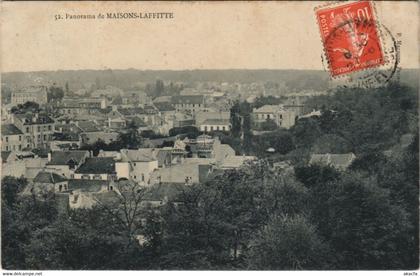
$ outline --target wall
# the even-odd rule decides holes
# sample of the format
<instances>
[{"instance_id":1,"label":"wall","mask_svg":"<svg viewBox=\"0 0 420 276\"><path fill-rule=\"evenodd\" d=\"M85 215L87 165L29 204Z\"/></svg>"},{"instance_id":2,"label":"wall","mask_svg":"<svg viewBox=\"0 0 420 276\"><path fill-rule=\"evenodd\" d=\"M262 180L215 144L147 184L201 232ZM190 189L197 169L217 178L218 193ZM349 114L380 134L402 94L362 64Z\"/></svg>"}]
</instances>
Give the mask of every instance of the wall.
<instances>
[{"instance_id":1,"label":"wall","mask_svg":"<svg viewBox=\"0 0 420 276\"><path fill-rule=\"evenodd\" d=\"M1 139L2 143L1 144L1 150L4 151L19 151L23 149L24 148L23 143L24 145L24 136L23 134L21 135L12 135L2 136Z\"/></svg>"}]
</instances>

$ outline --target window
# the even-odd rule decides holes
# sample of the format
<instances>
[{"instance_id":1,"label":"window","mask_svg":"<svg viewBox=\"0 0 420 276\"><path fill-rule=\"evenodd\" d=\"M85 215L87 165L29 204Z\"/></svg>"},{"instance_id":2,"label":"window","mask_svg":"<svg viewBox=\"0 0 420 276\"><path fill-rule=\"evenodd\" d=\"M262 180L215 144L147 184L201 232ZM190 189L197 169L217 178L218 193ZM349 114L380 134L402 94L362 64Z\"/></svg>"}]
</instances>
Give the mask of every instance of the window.
<instances>
[{"instance_id":1,"label":"window","mask_svg":"<svg viewBox=\"0 0 420 276\"><path fill-rule=\"evenodd\" d=\"M280 119L282 119L282 114L280 114Z\"/></svg>"},{"instance_id":2,"label":"window","mask_svg":"<svg viewBox=\"0 0 420 276\"><path fill-rule=\"evenodd\" d=\"M37 128L38 133L39 132L41 131L40 126L37 127Z\"/></svg>"},{"instance_id":3,"label":"window","mask_svg":"<svg viewBox=\"0 0 420 276\"><path fill-rule=\"evenodd\" d=\"M210 131L213 131L213 126L211 126L210 129Z\"/></svg>"},{"instance_id":4,"label":"window","mask_svg":"<svg viewBox=\"0 0 420 276\"><path fill-rule=\"evenodd\" d=\"M44 135L43 139L46 140L47 140L47 135L44 134Z\"/></svg>"},{"instance_id":5,"label":"window","mask_svg":"<svg viewBox=\"0 0 420 276\"><path fill-rule=\"evenodd\" d=\"M9 140L8 138L10 138L6 136L6 142L10 141Z\"/></svg>"},{"instance_id":6,"label":"window","mask_svg":"<svg viewBox=\"0 0 420 276\"><path fill-rule=\"evenodd\" d=\"M7 145L5 148L6 148L6 151L10 150L9 149Z\"/></svg>"},{"instance_id":7,"label":"window","mask_svg":"<svg viewBox=\"0 0 420 276\"><path fill-rule=\"evenodd\" d=\"M96 180L101 180L101 176L98 174L97 174L93 176L93 179Z\"/></svg>"},{"instance_id":8,"label":"window","mask_svg":"<svg viewBox=\"0 0 420 276\"><path fill-rule=\"evenodd\" d=\"M136 179L136 175L135 174L133 178Z\"/></svg>"},{"instance_id":9,"label":"window","mask_svg":"<svg viewBox=\"0 0 420 276\"><path fill-rule=\"evenodd\" d=\"M208 130L208 127L206 126L205 125L204 129L207 133Z\"/></svg>"},{"instance_id":10,"label":"window","mask_svg":"<svg viewBox=\"0 0 420 276\"><path fill-rule=\"evenodd\" d=\"M29 129L30 131L29 127L26 127L26 132L29 133Z\"/></svg>"},{"instance_id":11,"label":"window","mask_svg":"<svg viewBox=\"0 0 420 276\"><path fill-rule=\"evenodd\" d=\"M22 150L22 146L20 144L18 148L20 149L18 150Z\"/></svg>"},{"instance_id":12,"label":"window","mask_svg":"<svg viewBox=\"0 0 420 276\"><path fill-rule=\"evenodd\" d=\"M73 179L74 179L74 174L70 174L70 178Z\"/></svg>"},{"instance_id":13,"label":"window","mask_svg":"<svg viewBox=\"0 0 420 276\"><path fill-rule=\"evenodd\" d=\"M136 166L136 163L134 161L133 166Z\"/></svg>"},{"instance_id":14,"label":"window","mask_svg":"<svg viewBox=\"0 0 420 276\"><path fill-rule=\"evenodd\" d=\"M216 130L219 131L219 126L218 127L217 125Z\"/></svg>"},{"instance_id":15,"label":"window","mask_svg":"<svg viewBox=\"0 0 420 276\"><path fill-rule=\"evenodd\" d=\"M23 140L22 139L22 136L20 134L19 136L19 141Z\"/></svg>"},{"instance_id":16,"label":"window","mask_svg":"<svg viewBox=\"0 0 420 276\"><path fill-rule=\"evenodd\" d=\"M222 130L225 131L226 130L225 126L222 126Z\"/></svg>"},{"instance_id":17,"label":"window","mask_svg":"<svg viewBox=\"0 0 420 276\"><path fill-rule=\"evenodd\" d=\"M90 175L82 175L82 177L80 178L85 179L90 179Z\"/></svg>"},{"instance_id":18,"label":"window","mask_svg":"<svg viewBox=\"0 0 420 276\"><path fill-rule=\"evenodd\" d=\"M142 174L141 177L142 181L146 180L145 179L144 174Z\"/></svg>"}]
</instances>

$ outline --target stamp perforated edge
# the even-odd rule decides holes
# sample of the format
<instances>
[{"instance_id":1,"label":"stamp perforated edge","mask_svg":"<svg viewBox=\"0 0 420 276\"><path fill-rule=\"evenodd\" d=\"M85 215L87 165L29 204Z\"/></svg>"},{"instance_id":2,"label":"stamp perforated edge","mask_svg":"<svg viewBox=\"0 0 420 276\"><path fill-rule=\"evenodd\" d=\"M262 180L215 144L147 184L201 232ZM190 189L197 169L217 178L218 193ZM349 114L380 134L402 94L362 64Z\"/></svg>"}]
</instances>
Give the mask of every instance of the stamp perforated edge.
<instances>
[{"instance_id":1,"label":"stamp perforated edge","mask_svg":"<svg viewBox=\"0 0 420 276\"><path fill-rule=\"evenodd\" d=\"M341 5L345 5L354 4L361 1L345 1L347 2L339 1L329 1L325 3L314 8L314 12L315 20L317 24L318 28L318 32L320 39L322 45L323 53L322 57L325 58L327 69L330 79L336 80L343 79L347 77L352 75L353 73L366 71L381 67L389 64L390 62L386 57L383 51L384 49L383 45L384 41L383 32L378 19L376 6L374 1L368 1L372 8L374 15L374 22L376 30L378 33L378 37L383 57L384 57L384 63L373 66L342 74L333 76L330 61L327 54L327 50L325 48L324 40L322 36L320 31L320 27L318 18L317 13L319 10L328 9L341 6Z\"/></svg>"}]
</instances>

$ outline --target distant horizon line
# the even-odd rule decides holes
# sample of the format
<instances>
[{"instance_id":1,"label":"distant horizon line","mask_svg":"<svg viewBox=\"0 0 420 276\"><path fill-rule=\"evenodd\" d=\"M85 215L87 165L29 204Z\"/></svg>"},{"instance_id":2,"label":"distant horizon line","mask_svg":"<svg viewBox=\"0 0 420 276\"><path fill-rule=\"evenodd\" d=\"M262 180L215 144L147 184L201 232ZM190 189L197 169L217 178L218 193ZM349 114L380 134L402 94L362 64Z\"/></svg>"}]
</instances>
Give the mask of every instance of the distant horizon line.
<instances>
[{"instance_id":1,"label":"distant horizon line","mask_svg":"<svg viewBox=\"0 0 420 276\"><path fill-rule=\"evenodd\" d=\"M0 74L24 73L31 73L52 72L75 71L109 71L107 70L116 71L127 71L131 70L136 71L170 71L174 72L189 71L319 71L329 73L329 72L323 69L303 69L293 68L295 69L289 68L277 68L279 69L271 68L236 68L214 69L206 68L184 69L147 69L129 68L121 69L105 68L100 69L67 69L45 70L21 71L4 71ZM401 70L419 70L420 67L401 67Z\"/></svg>"}]
</instances>

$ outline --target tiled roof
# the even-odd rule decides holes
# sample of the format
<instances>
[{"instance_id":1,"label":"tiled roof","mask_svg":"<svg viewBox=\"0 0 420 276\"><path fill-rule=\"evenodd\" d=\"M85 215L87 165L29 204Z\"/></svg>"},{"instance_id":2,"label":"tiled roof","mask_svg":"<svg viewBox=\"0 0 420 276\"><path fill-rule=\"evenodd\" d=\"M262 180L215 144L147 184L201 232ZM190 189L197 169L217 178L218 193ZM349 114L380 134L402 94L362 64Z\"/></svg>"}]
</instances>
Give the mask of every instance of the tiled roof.
<instances>
[{"instance_id":1,"label":"tiled roof","mask_svg":"<svg viewBox=\"0 0 420 276\"><path fill-rule=\"evenodd\" d=\"M29 113L21 114L15 114L15 115L19 120L23 122L24 125L41 124L47 124L54 123L54 120L49 117L48 115L44 114L35 114L28 112Z\"/></svg>"},{"instance_id":2,"label":"tiled roof","mask_svg":"<svg viewBox=\"0 0 420 276\"><path fill-rule=\"evenodd\" d=\"M113 158L111 157L95 157L91 158L87 158L84 164L83 164L74 172L83 174L85 173L88 174L111 174L115 173L115 162Z\"/></svg>"},{"instance_id":3,"label":"tiled roof","mask_svg":"<svg viewBox=\"0 0 420 276\"><path fill-rule=\"evenodd\" d=\"M283 110L283 107L280 105L265 105L259 108L256 108L252 111L255 113L273 113L278 112Z\"/></svg>"},{"instance_id":4,"label":"tiled roof","mask_svg":"<svg viewBox=\"0 0 420 276\"><path fill-rule=\"evenodd\" d=\"M122 149L121 152L122 156L122 160L126 162L132 161L137 162L146 162L155 161L156 159L155 157L157 153L153 148L142 148L144 149L132 150Z\"/></svg>"},{"instance_id":5,"label":"tiled roof","mask_svg":"<svg viewBox=\"0 0 420 276\"><path fill-rule=\"evenodd\" d=\"M202 95L186 95L184 96L173 96L172 99L172 103L177 104L202 104L204 100L204 96Z\"/></svg>"},{"instance_id":6,"label":"tiled roof","mask_svg":"<svg viewBox=\"0 0 420 276\"><path fill-rule=\"evenodd\" d=\"M50 172L40 171L36 176L33 181L35 183L49 183L53 184L61 182L68 180L67 179L55 173Z\"/></svg>"},{"instance_id":7,"label":"tiled roof","mask_svg":"<svg viewBox=\"0 0 420 276\"><path fill-rule=\"evenodd\" d=\"M1 132L2 136L9 135L19 135L24 134L13 124L2 124L1 127Z\"/></svg>"},{"instance_id":8,"label":"tiled roof","mask_svg":"<svg viewBox=\"0 0 420 276\"><path fill-rule=\"evenodd\" d=\"M60 131L61 128L61 132L65 133L66 132L70 132L76 134L80 133L82 131L80 127L73 123L68 123L70 124L55 124L55 129L59 131Z\"/></svg>"},{"instance_id":9,"label":"tiled roof","mask_svg":"<svg viewBox=\"0 0 420 276\"><path fill-rule=\"evenodd\" d=\"M155 107L160 111L174 111L175 109L171 103L167 102L158 102L154 103Z\"/></svg>"},{"instance_id":10,"label":"tiled roof","mask_svg":"<svg viewBox=\"0 0 420 276\"><path fill-rule=\"evenodd\" d=\"M97 124L91 121L78 121L78 127L84 132L93 132L100 131L100 129L97 125Z\"/></svg>"},{"instance_id":11,"label":"tiled roof","mask_svg":"<svg viewBox=\"0 0 420 276\"><path fill-rule=\"evenodd\" d=\"M12 151L1 151L1 156L2 162L6 162L7 158L10 156L11 152Z\"/></svg>"},{"instance_id":12,"label":"tiled roof","mask_svg":"<svg viewBox=\"0 0 420 276\"><path fill-rule=\"evenodd\" d=\"M68 182L68 189L71 190L79 190L86 192L98 192L102 190L103 188L108 186L109 182L105 180L95 180L75 179L70 179Z\"/></svg>"},{"instance_id":13,"label":"tiled roof","mask_svg":"<svg viewBox=\"0 0 420 276\"><path fill-rule=\"evenodd\" d=\"M118 111L121 114L125 116L133 116L135 115L144 113L144 110L140 107L137 107L133 108L119 108Z\"/></svg>"},{"instance_id":14,"label":"tiled roof","mask_svg":"<svg viewBox=\"0 0 420 276\"><path fill-rule=\"evenodd\" d=\"M230 125L230 120L224 119L208 119L204 121L201 125Z\"/></svg>"},{"instance_id":15,"label":"tiled roof","mask_svg":"<svg viewBox=\"0 0 420 276\"><path fill-rule=\"evenodd\" d=\"M83 161L84 156L88 155L88 151L55 151L51 153L51 161L46 165L68 165L70 160L72 160L79 164Z\"/></svg>"}]
</instances>

